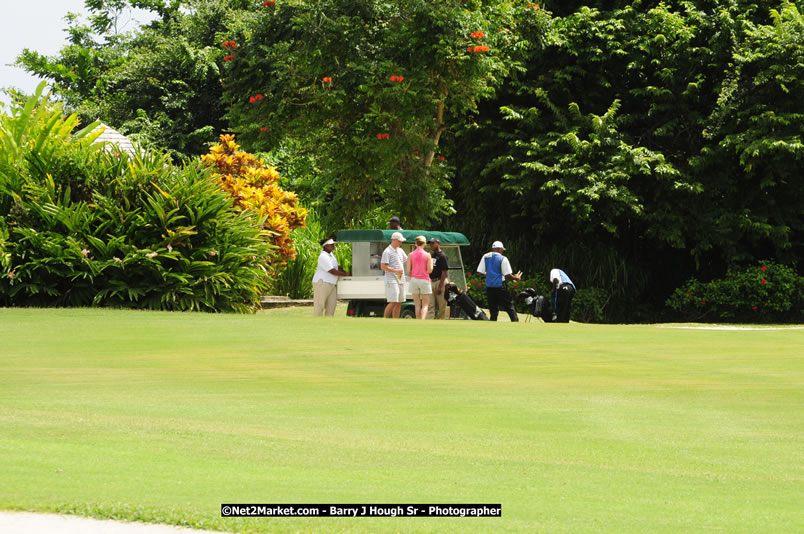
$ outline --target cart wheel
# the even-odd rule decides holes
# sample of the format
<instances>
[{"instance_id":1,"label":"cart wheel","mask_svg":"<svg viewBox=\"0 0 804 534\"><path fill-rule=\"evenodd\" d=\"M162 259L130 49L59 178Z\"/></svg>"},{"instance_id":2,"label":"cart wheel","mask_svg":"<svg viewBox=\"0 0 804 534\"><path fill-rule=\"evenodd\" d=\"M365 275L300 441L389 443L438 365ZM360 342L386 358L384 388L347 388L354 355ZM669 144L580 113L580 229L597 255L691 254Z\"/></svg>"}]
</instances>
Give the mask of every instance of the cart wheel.
<instances>
[{"instance_id":1,"label":"cart wheel","mask_svg":"<svg viewBox=\"0 0 804 534\"><path fill-rule=\"evenodd\" d=\"M402 310L400 314L400 318L405 319L414 319L416 318L414 309L407 308L407 309Z\"/></svg>"}]
</instances>

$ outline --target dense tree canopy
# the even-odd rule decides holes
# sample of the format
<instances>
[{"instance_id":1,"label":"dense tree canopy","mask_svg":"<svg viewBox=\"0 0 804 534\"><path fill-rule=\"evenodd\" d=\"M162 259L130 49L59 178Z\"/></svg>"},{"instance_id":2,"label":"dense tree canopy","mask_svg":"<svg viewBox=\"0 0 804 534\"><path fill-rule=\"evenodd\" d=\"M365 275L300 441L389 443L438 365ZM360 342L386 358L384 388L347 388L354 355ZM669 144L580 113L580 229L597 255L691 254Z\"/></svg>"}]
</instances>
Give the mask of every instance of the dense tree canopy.
<instances>
[{"instance_id":1,"label":"dense tree canopy","mask_svg":"<svg viewBox=\"0 0 804 534\"><path fill-rule=\"evenodd\" d=\"M329 227L376 224L395 212L407 226L446 226L466 232L480 249L499 237L513 244L508 253L523 268L539 270L556 263L623 300L611 318L640 315L636 301L658 304L689 275L718 276L730 265L768 257L791 265L800 260L802 239L802 132L804 128L804 26L802 1L758 4L744 0L521 2L392 0L307 0L214 2L210 0L86 0L93 15L87 24L70 17L68 45L55 58L24 51L19 63L49 78L67 106L87 120L101 119L145 142L169 148L177 157L201 155L220 133L234 133L246 150L262 152L307 205L318 205ZM115 20L129 6L153 10L158 19L132 34L118 34Z\"/></svg>"}]
</instances>

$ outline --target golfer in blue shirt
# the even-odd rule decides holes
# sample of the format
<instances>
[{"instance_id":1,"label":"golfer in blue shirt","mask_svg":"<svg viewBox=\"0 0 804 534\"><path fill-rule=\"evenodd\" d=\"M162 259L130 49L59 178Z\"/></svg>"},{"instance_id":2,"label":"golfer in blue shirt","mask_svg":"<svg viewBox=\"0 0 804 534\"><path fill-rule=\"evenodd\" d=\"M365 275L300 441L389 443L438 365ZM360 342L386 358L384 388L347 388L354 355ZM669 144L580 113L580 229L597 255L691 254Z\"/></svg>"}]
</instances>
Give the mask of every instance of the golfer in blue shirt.
<instances>
[{"instance_id":1,"label":"golfer in blue shirt","mask_svg":"<svg viewBox=\"0 0 804 534\"><path fill-rule=\"evenodd\" d=\"M513 300L505 285L505 281L509 280L520 281L520 275L513 273L508 259L501 254L505 250L501 241L495 241L492 245L492 251L482 256L476 272L486 275L485 289L488 301L491 321L497 321L499 308L508 313L511 322L518 322L518 316L513 306Z\"/></svg>"}]
</instances>

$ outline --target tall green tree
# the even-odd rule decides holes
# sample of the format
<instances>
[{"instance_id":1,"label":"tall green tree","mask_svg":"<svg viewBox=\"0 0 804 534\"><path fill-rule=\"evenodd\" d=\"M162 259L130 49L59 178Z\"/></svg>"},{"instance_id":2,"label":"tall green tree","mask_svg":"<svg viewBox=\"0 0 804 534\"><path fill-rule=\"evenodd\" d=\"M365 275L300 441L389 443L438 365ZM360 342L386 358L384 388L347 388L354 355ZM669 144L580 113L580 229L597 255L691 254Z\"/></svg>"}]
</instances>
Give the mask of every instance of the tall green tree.
<instances>
[{"instance_id":1,"label":"tall green tree","mask_svg":"<svg viewBox=\"0 0 804 534\"><path fill-rule=\"evenodd\" d=\"M241 18L241 26L220 37L231 51L226 83L232 124L252 146L268 148L284 137L305 139L307 147L314 147L329 185L323 196L329 203L328 215L348 224L358 224L374 211L398 213L408 225L419 226L432 222L452 209L446 195L452 169L439 147L445 131L464 121L467 114L476 112L478 99L490 97L516 63L517 48L521 43L515 29L521 11L504 2L459 1L429 2L421 0L356 2L342 0L278 3L252 18Z\"/></svg>"},{"instance_id":2,"label":"tall green tree","mask_svg":"<svg viewBox=\"0 0 804 534\"><path fill-rule=\"evenodd\" d=\"M702 178L707 176L705 206L700 206L705 230L698 235L699 247L720 247L731 257L743 260L769 255L784 261L800 260L804 232L804 189L802 185L802 164L804 160L804 36L804 16L793 2L783 2L779 10L771 10L772 24L745 23L744 36L735 49L728 73L720 89L717 102L708 118L704 132L708 142L695 160Z\"/></svg>"}]
</instances>

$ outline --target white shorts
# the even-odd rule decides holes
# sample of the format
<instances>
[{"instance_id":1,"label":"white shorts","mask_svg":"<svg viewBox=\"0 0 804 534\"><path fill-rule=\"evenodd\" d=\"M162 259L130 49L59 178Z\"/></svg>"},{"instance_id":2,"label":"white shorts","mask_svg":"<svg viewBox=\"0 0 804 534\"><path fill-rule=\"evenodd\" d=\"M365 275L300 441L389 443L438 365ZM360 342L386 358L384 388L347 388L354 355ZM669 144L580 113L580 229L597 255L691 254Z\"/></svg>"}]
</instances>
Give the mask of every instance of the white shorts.
<instances>
[{"instance_id":1,"label":"white shorts","mask_svg":"<svg viewBox=\"0 0 804 534\"><path fill-rule=\"evenodd\" d=\"M387 282L386 280L385 285L385 293L387 302L392 303L400 303L406 301L405 294L405 283Z\"/></svg>"},{"instance_id":2,"label":"white shorts","mask_svg":"<svg viewBox=\"0 0 804 534\"><path fill-rule=\"evenodd\" d=\"M429 279L425 280L416 278L411 278L409 283L410 285L410 293L413 295L428 295L432 294L432 288L431 283Z\"/></svg>"}]
</instances>

